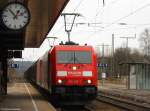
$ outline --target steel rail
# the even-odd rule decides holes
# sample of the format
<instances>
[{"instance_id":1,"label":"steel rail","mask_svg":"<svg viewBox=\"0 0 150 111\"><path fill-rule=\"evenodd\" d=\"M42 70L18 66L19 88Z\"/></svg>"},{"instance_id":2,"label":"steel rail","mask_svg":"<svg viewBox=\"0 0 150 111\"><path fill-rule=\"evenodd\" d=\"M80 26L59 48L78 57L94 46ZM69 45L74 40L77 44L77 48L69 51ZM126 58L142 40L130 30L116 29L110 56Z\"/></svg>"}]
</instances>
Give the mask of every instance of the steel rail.
<instances>
[{"instance_id":1,"label":"steel rail","mask_svg":"<svg viewBox=\"0 0 150 111\"><path fill-rule=\"evenodd\" d=\"M103 95L105 94L98 93L98 98L97 96L96 100L99 101L111 104L118 107L125 109L129 111L150 111L150 105L148 104L136 103L138 102L123 99L111 96Z\"/></svg>"},{"instance_id":2,"label":"steel rail","mask_svg":"<svg viewBox=\"0 0 150 111\"><path fill-rule=\"evenodd\" d=\"M79 107L77 106L75 109L75 105L74 107L68 107L70 108L63 107L57 108L56 107L57 111L94 111L94 110L87 106Z\"/></svg>"},{"instance_id":3,"label":"steel rail","mask_svg":"<svg viewBox=\"0 0 150 111\"><path fill-rule=\"evenodd\" d=\"M84 106L84 111L95 111L93 109L88 106Z\"/></svg>"}]
</instances>

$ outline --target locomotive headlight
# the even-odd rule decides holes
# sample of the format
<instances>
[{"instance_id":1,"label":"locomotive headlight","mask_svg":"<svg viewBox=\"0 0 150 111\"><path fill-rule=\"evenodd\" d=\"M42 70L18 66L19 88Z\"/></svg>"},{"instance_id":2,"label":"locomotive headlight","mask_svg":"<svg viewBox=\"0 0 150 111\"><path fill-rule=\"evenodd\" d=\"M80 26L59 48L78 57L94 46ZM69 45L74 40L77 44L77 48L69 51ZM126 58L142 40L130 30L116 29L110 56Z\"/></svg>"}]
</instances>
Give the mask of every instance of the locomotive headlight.
<instances>
[{"instance_id":1,"label":"locomotive headlight","mask_svg":"<svg viewBox=\"0 0 150 111\"><path fill-rule=\"evenodd\" d=\"M67 76L67 71L57 71L57 76L60 76L58 77L63 76Z\"/></svg>"},{"instance_id":2,"label":"locomotive headlight","mask_svg":"<svg viewBox=\"0 0 150 111\"><path fill-rule=\"evenodd\" d=\"M77 67L75 66L72 67L73 70L77 70Z\"/></svg>"},{"instance_id":3,"label":"locomotive headlight","mask_svg":"<svg viewBox=\"0 0 150 111\"><path fill-rule=\"evenodd\" d=\"M93 82L91 80L87 80L87 83L90 84Z\"/></svg>"},{"instance_id":4,"label":"locomotive headlight","mask_svg":"<svg viewBox=\"0 0 150 111\"><path fill-rule=\"evenodd\" d=\"M62 82L62 80L59 79L58 82L60 85Z\"/></svg>"},{"instance_id":5,"label":"locomotive headlight","mask_svg":"<svg viewBox=\"0 0 150 111\"><path fill-rule=\"evenodd\" d=\"M92 76L92 71L83 71L83 76L90 77Z\"/></svg>"}]
</instances>

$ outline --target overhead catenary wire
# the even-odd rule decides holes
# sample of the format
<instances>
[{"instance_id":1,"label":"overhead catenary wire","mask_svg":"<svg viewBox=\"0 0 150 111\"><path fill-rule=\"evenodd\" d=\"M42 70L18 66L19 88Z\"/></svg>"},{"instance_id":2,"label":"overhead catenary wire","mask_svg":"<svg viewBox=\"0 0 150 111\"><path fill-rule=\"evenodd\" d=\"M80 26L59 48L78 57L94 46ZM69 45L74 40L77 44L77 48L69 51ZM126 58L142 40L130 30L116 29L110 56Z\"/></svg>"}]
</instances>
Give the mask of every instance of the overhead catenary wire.
<instances>
[{"instance_id":1,"label":"overhead catenary wire","mask_svg":"<svg viewBox=\"0 0 150 111\"><path fill-rule=\"evenodd\" d=\"M104 13L104 9L111 5L111 7L113 3L114 4L118 2L120 0L114 0L108 4L106 6L106 1L103 0L103 5L101 9L100 7L98 11L98 8L97 9L96 13L93 19L95 20L95 27L92 28L95 30L94 34L95 32L96 34L96 27L95 29L97 22L96 24L97 20L96 20L99 14L103 15L102 14ZM101 5L99 4L98 4L98 7ZM98 1L98 3L99 3L99 2Z\"/></svg>"},{"instance_id":2,"label":"overhead catenary wire","mask_svg":"<svg viewBox=\"0 0 150 111\"><path fill-rule=\"evenodd\" d=\"M72 13L74 13L81 5L85 0L80 0L79 2L74 9ZM53 32L53 36L56 32L58 32L63 29L64 25L62 25L57 31L56 30L54 34ZM107 5L108 6L117 2L119 0L113 0L112 2ZM98 11L95 12L97 12L94 18L98 17L97 16L101 11L102 10ZM98 1L98 6L100 6L100 4L99 0ZM106 5L105 6L106 8Z\"/></svg>"},{"instance_id":3,"label":"overhead catenary wire","mask_svg":"<svg viewBox=\"0 0 150 111\"><path fill-rule=\"evenodd\" d=\"M114 24L132 15L133 15L138 12L145 8L150 6L150 2L149 4L147 4L139 8L128 14L114 21L110 24L105 27L105 28L109 27Z\"/></svg>"},{"instance_id":4,"label":"overhead catenary wire","mask_svg":"<svg viewBox=\"0 0 150 111\"><path fill-rule=\"evenodd\" d=\"M95 34L99 32L97 31L104 31L109 29L105 29L113 25L114 24L116 24L120 21L127 18L128 17L134 14L147 7L148 6L150 5L148 4L145 5L137 9L132 11L128 14L118 19L107 25L102 29L98 29L100 30L96 29L98 30L93 32L95 33L90 34L90 36ZM150 25L148 24L127 24L130 25L134 25L139 26L146 25ZM111 4L113 4L119 1L120 0L115 0L110 3ZM127 29L125 28L118 28L115 30L119 29L117 30L122 29ZM78 7L73 10L77 10L79 6L75 6ZM79 3L81 6L82 1L80 1ZM99 15L97 11L97 15L95 16L98 16ZM109 5L107 3L107 5L105 7ZM110 28L109 30L111 30ZM100 11L101 13L101 10ZM63 26L62 25L62 27L63 27ZM101 26L100 25L100 27L101 27ZM132 28L132 27L131 26L131 28ZM58 32L58 31L57 30L57 32Z\"/></svg>"},{"instance_id":5,"label":"overhead catenary wire","mask_svg":"<svg viewBox=\"0 0 150 111\"><path fill-rule=\"evenodd\" d=\"M80 0L79 2L74 9L72 13L74 13L81 5L85 0ZM116 3L118 0L113 0L113 1L106 5L104 6L106 7L111 5L112 4ZM56 35L54 34L61 31L59 30L62 30L64 26L63 24L57 31L53 32L53 35ZM94 18L96 18L101 11L100 9L100 11L96 11L97 13ZM98 6L100 6L100 1L98 0ZM97 10L98 10L98 9L97 8ZM96 21L95 20L95 22L96 22Z\"/></svg>"},{"instance_id":6,"label":"overhead catenary wire","mask_svg":"<svg viewBox=\"0 0 150 111\"><path fill-rule=\"evenodd\" d=\"M104 11L104 8L108 8L107 7L111 5L111 7L113 3L114 4L118 2L120 0L113 0L113 1L106 5L106 4L105 2L105 7L104 6L98 11L97 12L94 17L95 19L101 12L101 15ZM100 5L99 4L99 6L100 6Z\"/></svg>"},{"instance_id":7,"label":"overhead catenary wire","mask_svg":"<svg viewBox=\"0 0 150 111\"><path fill-rule=\"evenodd\" d=\"M105 23L95 22L97 23L91 22L92 23L88 22L77 22L79 23L75 23L73 24L77 27L79 25L87 25L87 27L98 27L96 28L100 27L98 28L104 28L104 27L100 25L109 25L112 23ZM113 23L116 25L129 26L140 27L145 26L149 26L150 24L150 23L138 24L131 24L127 23L129 24L123 23L118 23L120 22L116 23ZM69 22L68 24L70 24ZM118 27L117 29L119 29ZM121 27L120 29L122 29ZM106 28L105 30L107 30ZM130 28L131 27L129 27L129 28ZM109 30L110 30L110 29L109 28Z\"/></svg>"},{"instance_id":8,"label":"overhead catenary wire","mask_svg":"<svg viewBox=\"0 0 150 111\"><path fill-rule=\"evenodd\" d=\"M107 29L105 28L107 28L113 25L126 18L132 15L133 15L138 12L150 6L150 2L149 4L147 4L137 9L136 9L128 14L116 20L104 27L105 29L101 30L98 30L101 31L105 31ZM91 36L88 37L91 37L97 33L98 31L97 30L96 32L95 32L89 35Z\"/></svg>"}]
</instances>

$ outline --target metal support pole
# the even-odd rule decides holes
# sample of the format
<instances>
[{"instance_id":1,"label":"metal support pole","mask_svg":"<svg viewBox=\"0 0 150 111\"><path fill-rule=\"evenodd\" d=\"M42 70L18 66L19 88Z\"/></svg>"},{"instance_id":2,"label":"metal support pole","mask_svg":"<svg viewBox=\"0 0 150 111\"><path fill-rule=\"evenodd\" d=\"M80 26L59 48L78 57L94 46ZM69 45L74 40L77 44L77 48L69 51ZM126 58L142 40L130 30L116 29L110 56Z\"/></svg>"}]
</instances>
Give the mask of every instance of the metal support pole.
<instances>
[{"instance_id":1,"label":"metal support pole","mask_svg":"<svg viewBox=\"0 0 150 111\"><path fill-rule=\"evenodd\" d=\"M127 59L126 57L127 61L127 75L126 80L127 78L126 83L126 88L129 89L129 67L128 60L129 62L128 58L129 54L128 56L128 50L127 52L128 48L128 39L135 39L136 37L136 33L134 37L119 37L121 38L125 38L126 40L126 53Z\"/></svg>"},{"instance_id":2,"label":"metal support pole","mask_svg":"<svg viewBox=\"0 0 150 111\"><path fill-rule=\"evenodd\" d=\"M103 6L105 6L105 0L103 0Z\"/></svg>"},{"instance_id":3,"label":"metal support pole","mask_svg":"<svg viewBox=\"0 0 150 111\"><path fill-rule=\"evenodd\" d=\"M2 58L2 68L3 72L2 77L2 94L6 95L7 93L7 50L2 50L3 53Z\"/></svg>"},{"instance_id":4,"label":"metal support pole","mask_svg":"<svg viewBox=\"0 0 150 111\"><path fill-rule=\"evenodd\" d=\"M4 65L3 69L4 68L3 74L4 78L4 95L8 94L7 93L7 58L4 58L3 65Z\"/></svg>"},{"instance_id":5,"label":"metal support pole","mask_svg":"<svg viewBox=\"0 0 150 111\"><path fill-rule=\"evenodd\" d=\"M111 72L113 76L114 74L114 34L112 34L112 59Z\"/></svg>"},{"instance_id":6,"label":"metal support pole","mask_svg":"<svg viewBox=\"0 0 150 111\"><path fill-rule=\"evenodd\" d=\"M105 47L111 46L109 45L105 45L104 43L101 45L97 45L98 47L101 46L102 48L102 54L100 62L101 60L101 64L104 64L105 62ZM105 72L105 68L103 66L101 69L101 74Z\"/></svg>"},{"instance_id":7,"label":"metal support pole","mask_svg":"<svg viewBox=\"0 0 150 111\"><path fill-rule=\"evenodd\" d=\"M102 45L102 56L104 59L104 42Z\"/></svg>"}]
</instances>

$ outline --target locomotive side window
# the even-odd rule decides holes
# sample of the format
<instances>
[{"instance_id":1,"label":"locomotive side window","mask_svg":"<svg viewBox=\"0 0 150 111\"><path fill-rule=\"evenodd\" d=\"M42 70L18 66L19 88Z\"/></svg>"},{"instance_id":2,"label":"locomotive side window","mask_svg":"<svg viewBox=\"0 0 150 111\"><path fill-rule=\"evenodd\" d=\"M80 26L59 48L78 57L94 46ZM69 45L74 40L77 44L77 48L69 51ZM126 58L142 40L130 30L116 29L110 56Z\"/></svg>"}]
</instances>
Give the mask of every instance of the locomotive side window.
<instances>
[{"instance_id":1,"label":"locomotive side window","mask_svg":"<svg viewBox=\"0 0 150 111\"><path fill-rule=\"evenodd\" d=\"M92 63L92 56L91 52L85 51L75 51L75 63L88 63L86 64Z\"/></svg>"},{"instance_id":2,"label":"locomotive side window","mask_svg":"<svg viewBox=\"0 0 150 111\"><path fill-rule=\"evenodd\" d=\"M58 51L57 54L57 63L74 63L74 52L68 51Z\"/></svg>"}]
</instances>

